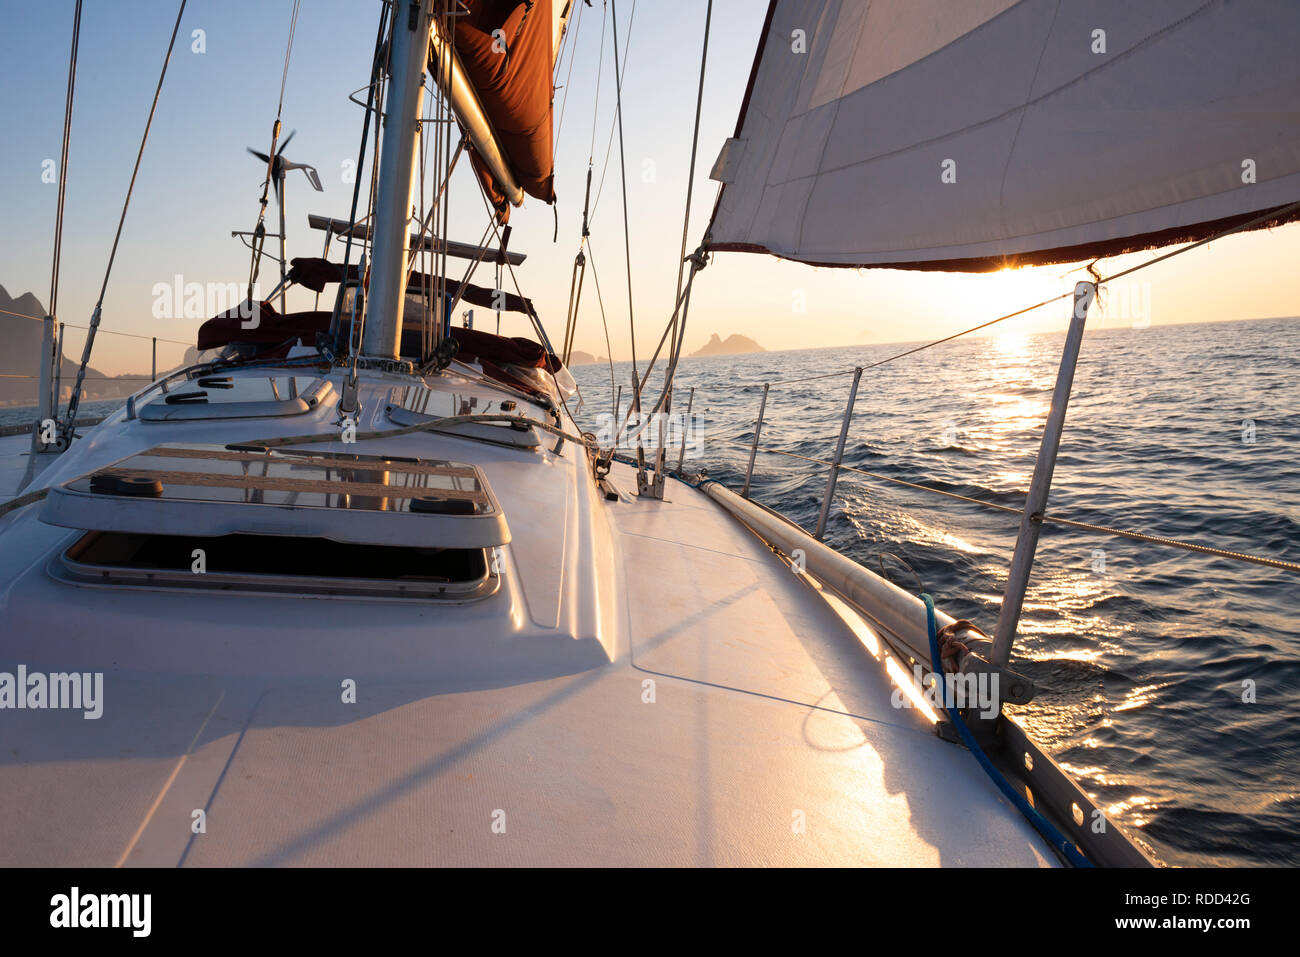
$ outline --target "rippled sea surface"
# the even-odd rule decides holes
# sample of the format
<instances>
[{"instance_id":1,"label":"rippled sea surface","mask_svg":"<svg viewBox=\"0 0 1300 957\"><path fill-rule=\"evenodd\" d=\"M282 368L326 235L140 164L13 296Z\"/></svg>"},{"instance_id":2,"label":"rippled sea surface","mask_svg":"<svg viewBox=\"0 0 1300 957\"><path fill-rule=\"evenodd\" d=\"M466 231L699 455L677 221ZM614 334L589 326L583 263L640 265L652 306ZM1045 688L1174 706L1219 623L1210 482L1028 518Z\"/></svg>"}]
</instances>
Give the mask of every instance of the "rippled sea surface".
<instances>
[{"instance_id":1,"label":"rippled sea surface","mask_svg":"<svg viewBox=\"0 0 1300 957\"><path fill-rule=\"evenodd\" d=\"M1040 696L1016 712L1043 746L1166 864L1300 864L1300 577L1293 573L1050 524L1043 528L1017 643L1018 667L1036 681ZM1049 503L1049 515L1300 562L1300 318L1094 331L1085 337ZM1063 335L961 339L864 373L844 455L845 464L1006 506L1023 507L1054 385ZM875 571L885 552L904 558L946 612L993 630L1018 527L1017 517L844 471L827 527L826 542ZM739 489L764 382L773 381L760 444L814 458L832 457L852 375L811 379L884 359L904 349L887 345L686 359L678 369L678 409L692 386L707 429L702 451L686 462ZM826 469L801 460L759 452L751 496L812 530L826 485ZM612 407L608 366L575 369L585 399L584 422ZM914 591L914 578L886 559L895 581ZM613 367L627 395L631 364Z\"/></svg>"},{"instance_id":2,"label":"rippled sea surface","mask_svg":"<svg viewBox=\"0 0 1300 957\"><path fill-rule=\"evenodd\" d=\"M107 416L125 404L125 399L86 400L79 404L78 421L97 419ZM0 409L0 426L29 425L37 416L36 407L9 407ZM62 410L66 411L66 404Z\"/></svg>"}]
</instances>

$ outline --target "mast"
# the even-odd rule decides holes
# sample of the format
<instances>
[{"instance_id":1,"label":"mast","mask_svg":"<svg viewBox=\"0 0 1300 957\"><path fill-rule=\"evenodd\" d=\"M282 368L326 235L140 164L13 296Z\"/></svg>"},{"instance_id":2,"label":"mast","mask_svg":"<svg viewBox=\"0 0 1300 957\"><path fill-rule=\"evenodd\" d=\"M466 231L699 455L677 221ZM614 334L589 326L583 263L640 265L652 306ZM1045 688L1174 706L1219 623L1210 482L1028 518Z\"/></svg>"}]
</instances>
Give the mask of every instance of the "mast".
<instances>
[{"instance_id":1,"label":"mast","mask_svg":"<svg viewBox=\"0 0 1300 957\"><path fill-rule=\"evenodd\" d=\"M399 357L404 308L409 238L408 225L422 117L424 74L429 55L432 0L396 0L390 39L390 79L385 102L384 124L375 207L375 225L362 354L389 359Z\"/></svg>"}]
</instances>

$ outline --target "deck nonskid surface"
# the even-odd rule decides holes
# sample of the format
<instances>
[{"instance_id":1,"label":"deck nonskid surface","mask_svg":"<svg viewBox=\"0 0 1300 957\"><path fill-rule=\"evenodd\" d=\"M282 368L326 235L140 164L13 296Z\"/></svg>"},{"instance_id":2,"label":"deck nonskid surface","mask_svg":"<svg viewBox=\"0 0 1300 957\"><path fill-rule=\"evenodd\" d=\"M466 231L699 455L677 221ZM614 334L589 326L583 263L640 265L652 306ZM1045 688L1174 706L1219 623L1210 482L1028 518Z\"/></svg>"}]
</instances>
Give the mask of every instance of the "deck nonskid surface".
<instances>
[{"instance_id":1,"label":"deck nonskid surface","mask_svg":"<svg viewBox=\"0 0 1300 957\"><path fill-rule=\"evenodd\" d=\"M32 440L30 434L8 436L0 436L0 503L18 494L18 487L25 474Z\"/></svg>"}]
</instances>

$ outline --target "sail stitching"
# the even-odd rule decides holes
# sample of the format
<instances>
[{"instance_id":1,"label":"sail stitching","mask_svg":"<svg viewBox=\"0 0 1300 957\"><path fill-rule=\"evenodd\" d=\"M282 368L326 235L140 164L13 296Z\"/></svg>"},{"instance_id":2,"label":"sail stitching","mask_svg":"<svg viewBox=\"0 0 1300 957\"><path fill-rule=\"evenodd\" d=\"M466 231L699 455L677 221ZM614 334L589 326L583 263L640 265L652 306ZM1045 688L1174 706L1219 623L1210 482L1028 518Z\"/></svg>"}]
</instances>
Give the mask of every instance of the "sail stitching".
<instances>
[{"instance_id":1,"label":"sail stitching","mask_svg":"<svg viewBox=\"0 0 1300 957\"><path fill-rule=\"evenodd\" d=\"M840 88L840 94L834 101L834 112L830 122L826 128L818 160L817 169L821 170L844 96L851 70L870 12L871 5L869 2L867 8L863 11L849 60L844 72ZM815 182L803 198L803 211L799 218L799 232L797 249L802 249L804 244L804 232L807 221L809 204L817 183ZM775 159L774 155L768 166L769 175ZM820 180L820 173L812 177L816 180ZM813 111L805 111L801 116L806 115ZM756 207L755 218L758 212Z\"/></svg>"},{"instance_id":2,"label":"sail stitching","mask_svg":"<svg viewBox=\"0 0 1300 957\"><path fill-rule=\"evenodd\" d=\"M1105 69L1143 49L1154 40L1182 27L1215 5L1216 0L1210 0L1205 5L1182 19L1151 35L1108 61L1037 97L979 122L893 150L805 175L793 177L774 185L785 185L807 179L817 178L826 174L851 168L907 152L916 148L946 141L957 136L998 122L1019 111L1023 111L1085 80L1098 71ZM804 111L800 116L812 111Z\"/></svg>"},{"instance_id":3,"label":"sail stitching","mask_svg":"<svg viewBox=\"0 0 1300 957\"><path fill-rule=\"evenodd\" d=\"M1016 145L1028 111L1027 107L1020 111L1007 153L999 188L998 205L999 223L1001 238L1005 239L1007 227L1004 204L1007 178L1015 152ZM1060 12L1060 0L1057 1L1051 21L1046 32L1026 95L1031 98Z\"/></svg>"}]
</instances>

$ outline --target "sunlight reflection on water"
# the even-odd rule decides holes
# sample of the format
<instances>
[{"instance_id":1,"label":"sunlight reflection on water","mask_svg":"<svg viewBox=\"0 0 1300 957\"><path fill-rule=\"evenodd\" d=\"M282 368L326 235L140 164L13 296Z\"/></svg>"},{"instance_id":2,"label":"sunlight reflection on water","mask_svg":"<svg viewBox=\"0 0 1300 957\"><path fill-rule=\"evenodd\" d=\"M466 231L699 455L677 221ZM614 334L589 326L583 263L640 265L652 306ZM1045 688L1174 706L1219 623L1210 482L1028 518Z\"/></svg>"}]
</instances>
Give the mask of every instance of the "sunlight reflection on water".
<instances>
[{"instance_id":1,"label":"sunlight reflection on water","mask_svg":"<svg viewBox=\"0 0 1300 957\"><path fill-rule=\"evenodd\" d=\"M1040 696L1016 715L1059 762L1078 764L1082 785L1170 863L1300 863L1300 803L1293 794L1300 767L1300 663L1300 643L1290 611L1300 600L1295 575L1048 524L1043 530L1016 646L1017 664L1040 687ZM1107 329L1086 334L1048 511L1099 524L1206 542L1228 549L1300 559L1300 518L1293 455L1300 442L1300 321L1263 320L1242 323ZM1023 506L1055 380L1061 335L963 339L865 373L844 457L847 465L1011 507ZM844 471L827 528L826 542L878 574L881 551L906 560L945 611L993 630L1019 518ZM679 371L679 390L696 386L696 410L705 409L710 437L750 436L763 383L863 366L900 351L896 345L685 359ZM844 407L848 379L836 378L772 388L762 444L826 459L833 448ZM752 496L810 529L815 522L827 478L825 467L760 453L753 478ZM703 456L687 463L738 489L749 448L706 440ZM576 371L584 388L608 391L608 369L588 365ZM1267 707L1242 704L1242 681L1268 688ZM911 591L916 582L890 562L892 580ZM1246 420L1255 426L1250 443L1242 441Z\"/></svg>"}]
</instances>

